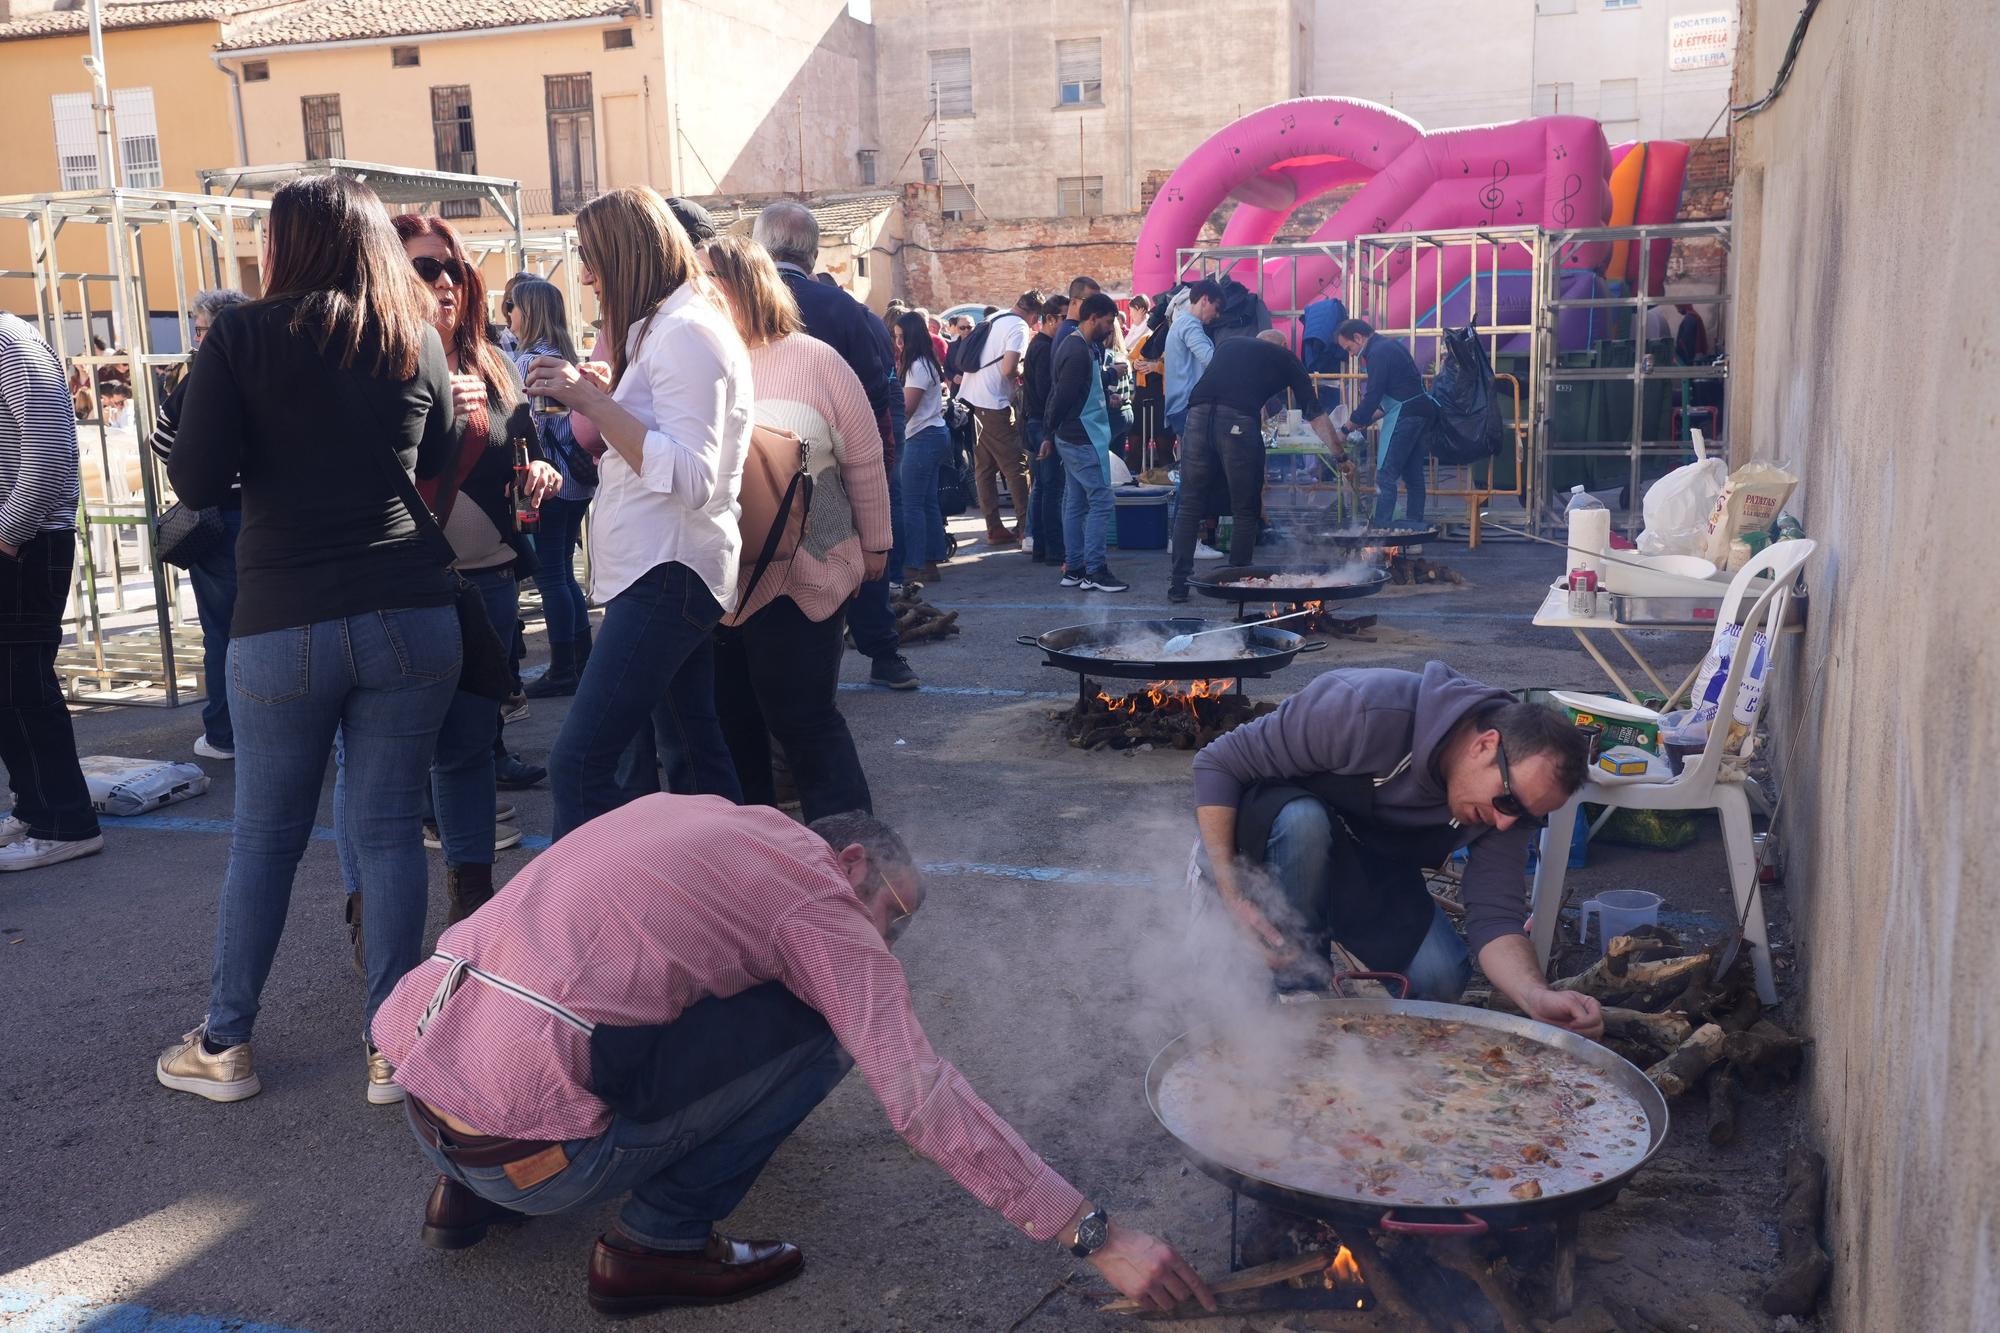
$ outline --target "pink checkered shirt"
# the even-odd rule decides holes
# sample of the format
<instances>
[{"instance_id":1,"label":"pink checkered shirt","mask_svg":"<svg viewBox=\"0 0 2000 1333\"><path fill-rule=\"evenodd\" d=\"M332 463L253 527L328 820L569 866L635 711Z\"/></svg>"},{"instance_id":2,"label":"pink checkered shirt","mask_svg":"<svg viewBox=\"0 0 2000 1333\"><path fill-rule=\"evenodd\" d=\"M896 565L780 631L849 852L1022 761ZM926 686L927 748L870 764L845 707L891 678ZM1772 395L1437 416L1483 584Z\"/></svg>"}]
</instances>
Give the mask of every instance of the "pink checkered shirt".
<instances>
[{"instance_id":1,"label":"pink checkered shirt","mask_svg":"<svg viewBox=\"0 0 2000 1333\"><path fill-rule=\"evenodd\" d=\"M654 795L592 821L535 859L474 916L444 932L438 951L529 990L593 1023L648 1025L670 1022L692 1003L776 980L823 1014L905 1142L1032 1238L1052 1239L1074 1215L1083 1196L1039 1158L931 1047L913 1011L907 982L823 840L772 808L735 806L719 798ZM402 980L374 1019L373 1036L409 1094L487 1134L552 1141L593 1137L608 1127L610 1110L590 1092L589 1037L560 1018L469 976L418 1036L416 1030L450 965L434 956Z\"/></svg>"}]
</instances>

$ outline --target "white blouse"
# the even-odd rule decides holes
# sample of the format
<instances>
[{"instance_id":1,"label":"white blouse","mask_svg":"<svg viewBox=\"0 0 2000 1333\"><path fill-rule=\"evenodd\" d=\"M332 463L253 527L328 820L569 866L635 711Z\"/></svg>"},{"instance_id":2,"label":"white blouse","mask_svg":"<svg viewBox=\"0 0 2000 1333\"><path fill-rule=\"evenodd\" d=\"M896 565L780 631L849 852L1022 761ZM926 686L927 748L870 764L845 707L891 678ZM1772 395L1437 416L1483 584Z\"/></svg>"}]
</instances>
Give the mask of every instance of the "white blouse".
<instances>
[{"instance_id":1,"label":"white blouse","mask_svg":"<svg viewBox=\"0 0 2000 1333\"><path fill-rule=\"evenodd\" d=\"M646 426L641 468L636 472L614 448L600 459L600 481L589 525L592 598L606 603L661 563L679 562L695 572L727 613L736 603L740 540L738 495L754 417L749 354L729 320L690 281L667 298L647 327L643 318L628 331L627 369L611 396Z\"/></svg>"}]
</instances>

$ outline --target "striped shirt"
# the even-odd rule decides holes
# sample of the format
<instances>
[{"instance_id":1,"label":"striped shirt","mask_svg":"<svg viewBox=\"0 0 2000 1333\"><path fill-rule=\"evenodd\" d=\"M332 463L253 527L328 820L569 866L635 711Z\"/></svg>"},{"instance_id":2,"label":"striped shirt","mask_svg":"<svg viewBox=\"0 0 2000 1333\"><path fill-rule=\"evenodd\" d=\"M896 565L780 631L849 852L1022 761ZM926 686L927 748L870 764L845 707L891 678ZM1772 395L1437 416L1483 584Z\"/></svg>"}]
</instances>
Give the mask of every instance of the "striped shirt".
<instances>
[{"instance_id":1,"label":"striped shirt","mask_svg":"<svg viewBox=\"0 0 2000 1333\"><path fill-rule=\"evenodd\" d=\"M694 1002L776 980L822 1014L904 1140L1032 1238L1052 1239L1075 1215L1082 1196L1041 1160L930 1045L915 1015L906 979L824 841L770 807L735 807L719 797L648 796L595 819L538 857L479 912L443 933L438 950L550 1001L589 1022L637 1026L669 1023ZM592 1092L589 1037L562 1019L477 978L467 978L417 1036L416 1030L450 966L435 956L404 978L373 1020L373 1037L410 1095L486 1134L545 1140L581 1140L605 1131L611 1112Z\"/></svg>"},{"instance_id":2,"label":"striped shirt","mask_svg":"<svg viewBox=\"0 0 2000 1333\"><path fill-rule=\"evenodd\" d=\"M810 446L807 467L815 482L803 540L787 566L768 570L747 602L740 602L726 623L738 624L779 596L789 596L810 620L823 623L852 597L863 579L864 551L887 552L892 542L889 496L880 431L858 377L831 346L801 332L750 351L756 423L790 431ZM739 585L748 585L759 551L744 550L739 566Z\"/></svg>"},{"instance_id":3,"label":"striped shirt","mask_svg":"<svg viewBox=\"0 0 2000 1333\"><path fill-rule=\"evenodd\" d=\"M44 531L71 531L81 499L78 449L74 408L60 361L34 328L13 314L0 311L0 541L18 548Z\"/></svg>"}]
</instances>

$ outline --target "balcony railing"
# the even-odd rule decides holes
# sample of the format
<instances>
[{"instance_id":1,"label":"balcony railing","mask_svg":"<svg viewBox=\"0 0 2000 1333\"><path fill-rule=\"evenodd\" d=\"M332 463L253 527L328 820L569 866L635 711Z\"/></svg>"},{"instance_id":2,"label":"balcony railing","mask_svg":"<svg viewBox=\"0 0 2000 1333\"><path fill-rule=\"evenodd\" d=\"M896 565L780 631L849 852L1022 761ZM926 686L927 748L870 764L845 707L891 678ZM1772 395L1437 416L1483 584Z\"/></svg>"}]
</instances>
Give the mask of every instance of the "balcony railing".
<instances>
[{"instance_id":1,"label":"balcony railing","mask_svg":"<svg viewBox=\"0 0 2000 1333\"><path fill-rule=\"evenodd\" d=\"M578 187L559 190L547 188L532 188L523 190L523 207L526 214L544 216L571 216L598 192L593 183Z\"/></svg>"}]
</instances>

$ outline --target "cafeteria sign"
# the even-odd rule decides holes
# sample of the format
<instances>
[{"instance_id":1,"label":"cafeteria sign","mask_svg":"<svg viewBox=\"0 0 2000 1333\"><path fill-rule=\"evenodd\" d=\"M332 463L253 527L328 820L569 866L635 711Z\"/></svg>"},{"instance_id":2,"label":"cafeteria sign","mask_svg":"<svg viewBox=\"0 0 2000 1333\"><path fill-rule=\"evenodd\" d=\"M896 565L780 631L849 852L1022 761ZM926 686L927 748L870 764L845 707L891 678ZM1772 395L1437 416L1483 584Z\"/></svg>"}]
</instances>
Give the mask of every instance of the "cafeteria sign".
<instances>
[{"instance_id":1,"label":"cafeteria sign","mask_svg":"<svg viewBox=\"0 0 2000 1333\"><path fill-rule=\"evenodd\" d=\"M1728 67L1732 62L1734 39L1734 19L1729 12L1672 16L1669 21L1669 69L1675 71Z\"/></svg>"}]
</instances>

